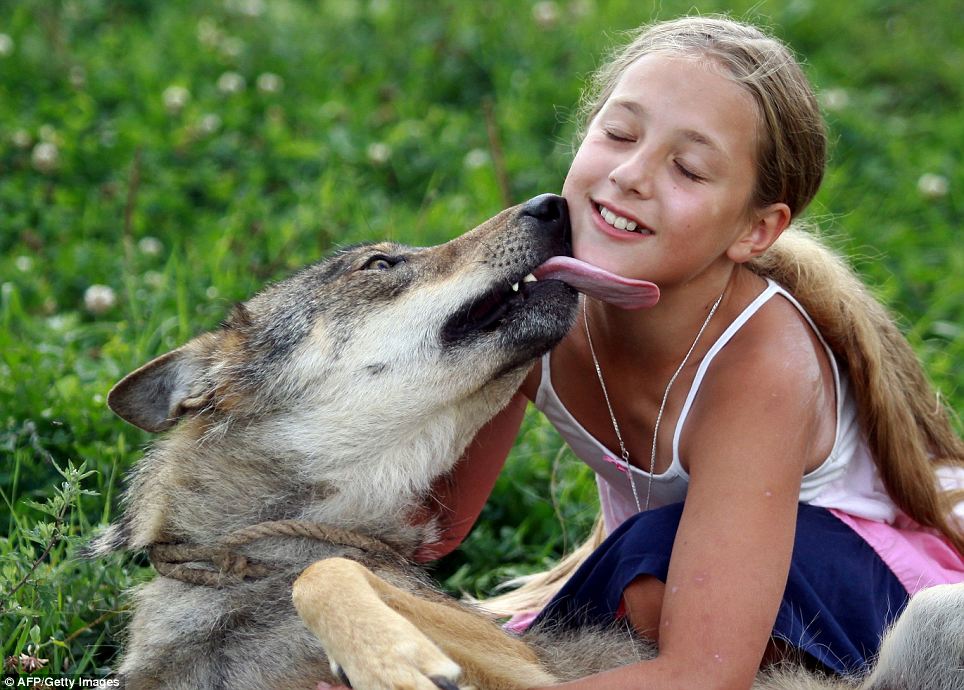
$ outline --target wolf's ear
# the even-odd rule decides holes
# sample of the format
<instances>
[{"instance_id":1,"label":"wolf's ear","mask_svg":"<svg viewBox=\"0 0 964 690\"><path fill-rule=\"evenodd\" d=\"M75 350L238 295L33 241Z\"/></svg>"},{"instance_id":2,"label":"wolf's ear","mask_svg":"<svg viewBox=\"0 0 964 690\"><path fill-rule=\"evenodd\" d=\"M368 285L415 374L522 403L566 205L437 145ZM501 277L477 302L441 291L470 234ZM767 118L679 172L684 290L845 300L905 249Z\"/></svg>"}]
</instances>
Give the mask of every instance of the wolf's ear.
<instances>
[{"instance_id":1,"label":"wolf's ear","mask_svg":"<svg viewBox=\"0 0 964 690\"><path fill-rule=\"evenodd\" d=\"M108 395L107 402L111 410L126 421L149 432L160 432L171 428L185 412L204 406L208 400L205 371L207 366L200 353L204 350L203 336L194 341L154 359L126 376L112 388Z\"/></svg>"}]
</instances>

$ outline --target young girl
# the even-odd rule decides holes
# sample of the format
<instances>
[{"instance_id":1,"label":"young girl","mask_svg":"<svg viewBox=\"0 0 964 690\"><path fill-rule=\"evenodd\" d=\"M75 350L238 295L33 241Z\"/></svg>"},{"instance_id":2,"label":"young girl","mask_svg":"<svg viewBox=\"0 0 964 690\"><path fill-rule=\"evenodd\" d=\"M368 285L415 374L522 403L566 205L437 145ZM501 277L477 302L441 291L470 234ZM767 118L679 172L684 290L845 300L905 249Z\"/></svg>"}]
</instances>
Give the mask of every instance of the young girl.
<instances>
[{"instance_id":1,"label":"young girl","mask_svg":"<svg viewBox=\"0 0 964 690\"><path fill-rule=\"evenodd\" d=\"M638 632L659 642L658 658L567 685L573 688L747 688L762 661L792 652L835 672L861 671L875 652L881 634L917 588L964 579L964 535L944 486L964 472L964 449L908 346L885 313L841 262L812 239L788 227L815 195L824 170L825 133L811 87L786 47L752 27L724 19L686 18L647 27L598 74L590 97L585 133L563 187L571 218L574 256L623 277L654 281L662 294L655 307L631 312L588 295L573 332L533 369L513 403L484 429L439 495L444 536L432 555L444 554L460 542L478 515L519 427L526 398L545 413L577 454L596 471L607 539L571 574L598 538L565 565L516 595L515 602L546 603L543 594L565 584L539 616L560 625L589 624L625 616Z\"/></svg>"}]
</instances>

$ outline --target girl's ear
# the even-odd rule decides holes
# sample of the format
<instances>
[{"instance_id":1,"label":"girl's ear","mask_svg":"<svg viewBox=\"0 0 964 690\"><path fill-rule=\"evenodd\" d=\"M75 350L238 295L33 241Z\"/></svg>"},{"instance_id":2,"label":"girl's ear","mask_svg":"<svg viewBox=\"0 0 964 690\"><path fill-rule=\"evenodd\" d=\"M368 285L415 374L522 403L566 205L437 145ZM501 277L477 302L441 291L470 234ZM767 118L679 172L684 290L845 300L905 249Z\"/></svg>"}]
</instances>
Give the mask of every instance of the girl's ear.
<instances>
[{"instance_id":1,"label":"girl's ear","mask_svg":"<svg viewBox=\"0 0 964 690\"><path fill-rule=\"evenodd\" d=\"M727 256L736 263L744 263L764 252L774 243L789 225L791 217L790 207L783 203L776 203L769 206L751 212L750 225L727 250Z\"/></svg>"}]
</instances>

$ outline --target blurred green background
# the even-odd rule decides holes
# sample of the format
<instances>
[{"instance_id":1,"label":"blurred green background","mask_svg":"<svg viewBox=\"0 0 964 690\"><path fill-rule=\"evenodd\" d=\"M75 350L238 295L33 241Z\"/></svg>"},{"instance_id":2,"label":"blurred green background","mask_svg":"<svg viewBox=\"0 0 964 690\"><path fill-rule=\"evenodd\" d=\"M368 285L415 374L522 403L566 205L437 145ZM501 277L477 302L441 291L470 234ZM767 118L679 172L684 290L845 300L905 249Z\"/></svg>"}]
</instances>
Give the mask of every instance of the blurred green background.
<instances>
[{"instance_id":1,"label":"blurred green background","mask_svg":"<svg viewBox=\"0 0 964 690\"><path fill-rule=\"evenodd\" d=\"M964 4L957 1L823 0L700 2L457 0L233 0L215 1L3 0L0 4L0 529L0 641L4 658L23 654L49 660L37 674L101 675L111 662L124 621L120 591L152 574L139 557L82 563L69 557L76 545L116 514L122 474L139 456L148 437L112 417L103 401L110 386L126 372L219 322L234 302L339 244L389 237L411 244L435 243L456 236L504 207L545 191L559 191L572 152L574 108L585 78L626 30L653 19L722 11L766 26L796 49L818 90L832 137L831 163L822 191L808 214L896 314L934 381L956 411L961 409L964 302L964 246L961 242L964 124ZM507 576L543 567L585 533L596 511L592 479L541 419L531 414L481 523L460 551L439 563L436 573L452 591L486 592Z\"/></svg>"}]
</instances>

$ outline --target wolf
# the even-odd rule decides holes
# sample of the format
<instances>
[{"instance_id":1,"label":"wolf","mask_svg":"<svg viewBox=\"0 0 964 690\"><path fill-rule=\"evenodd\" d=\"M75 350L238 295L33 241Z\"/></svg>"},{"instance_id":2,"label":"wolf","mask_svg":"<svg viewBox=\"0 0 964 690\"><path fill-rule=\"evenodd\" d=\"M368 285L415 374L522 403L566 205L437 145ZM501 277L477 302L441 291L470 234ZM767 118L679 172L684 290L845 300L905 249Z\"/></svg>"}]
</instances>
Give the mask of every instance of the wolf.
<instances>
[{"instance_id":1,"label":"wolf","mask_svg":"<svg viewBox=\"0 0 964 690\"><path fill-rule=\"evenodd\" d=\"M534 361L565 336L574 319L578 296L597 277L571 259L565 201L547 194L503 212L447 244L422 249L386 242L347 247L238 305L219 327L144 365L118 382L107 398L112 411L148 432L166 432L147 451L128 478L121 519L92 540L83 555L94 558L118 550L145 551L159 576L131 591L132 613L116 678L131 690L221 690L314 689L319 682L349 681L357 688L525 688L573 678L653 656L653 647L624 628L564 632L542 628L512 637L475 608L442 594L411 558L418 547L437 538L436 523L415 518L437 480L449 471L486 421L504 407ZM964 591L955 590L912 602L867 688L944 688L962 662ZM760 677L759 688L853 687L792 670ZM940 628L928 621L943 616Z\"/></svg>"}]
</instances>

